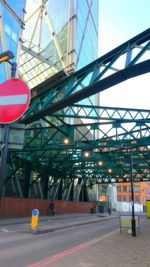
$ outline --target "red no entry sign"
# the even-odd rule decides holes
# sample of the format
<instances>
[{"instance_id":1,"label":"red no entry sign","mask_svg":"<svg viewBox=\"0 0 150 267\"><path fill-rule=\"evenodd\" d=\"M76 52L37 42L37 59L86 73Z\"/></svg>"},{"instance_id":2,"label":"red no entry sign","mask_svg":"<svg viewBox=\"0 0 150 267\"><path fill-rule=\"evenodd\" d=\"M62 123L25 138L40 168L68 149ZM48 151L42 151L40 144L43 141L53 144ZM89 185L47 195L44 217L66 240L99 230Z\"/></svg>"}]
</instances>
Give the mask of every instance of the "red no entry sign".
<instances>
[{"instance_id":1,"label":"red no entry sign","mask_svg":"<svg viewBox=\"0 0 150 267\"><path fill-rule=\"evenodd\" d=\"M13 78L8 80L1 84L0 85L0 123L7 124L13 122L17 120L23 115L27 108L29 104L30 100L30 92L28 87L26 83L23 81L17 78Z\"/></svg>"}]
</instances>

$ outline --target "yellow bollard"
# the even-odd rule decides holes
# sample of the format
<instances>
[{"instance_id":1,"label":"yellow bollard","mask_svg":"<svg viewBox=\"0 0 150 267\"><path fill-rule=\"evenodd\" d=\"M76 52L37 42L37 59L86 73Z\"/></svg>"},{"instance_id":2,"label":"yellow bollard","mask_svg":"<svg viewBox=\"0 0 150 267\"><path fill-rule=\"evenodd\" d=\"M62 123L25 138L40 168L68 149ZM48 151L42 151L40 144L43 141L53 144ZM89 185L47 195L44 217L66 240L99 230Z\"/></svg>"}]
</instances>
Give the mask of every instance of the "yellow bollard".
<instances>
[{"instance_id":1,"label":"yellow bollard","mask_svg":"<svg viewBox=\"0 0 150 267\"><path fill-rule=\"evenodd\" d=\"M32 229L34 229L38 227L38 223L39 211L38 209L33 209L32 212L31 225Z\"/></svg>"},{"instance_id":2,"label":"yellow bollard","mask_svg":"<svg viewBox=\"0 0 150 267\"><path fill-rule=\"evenodd\" d=\"M147 218L150 218L150 200L146 200L146 214Z\"/></svg>"}]
</instances>

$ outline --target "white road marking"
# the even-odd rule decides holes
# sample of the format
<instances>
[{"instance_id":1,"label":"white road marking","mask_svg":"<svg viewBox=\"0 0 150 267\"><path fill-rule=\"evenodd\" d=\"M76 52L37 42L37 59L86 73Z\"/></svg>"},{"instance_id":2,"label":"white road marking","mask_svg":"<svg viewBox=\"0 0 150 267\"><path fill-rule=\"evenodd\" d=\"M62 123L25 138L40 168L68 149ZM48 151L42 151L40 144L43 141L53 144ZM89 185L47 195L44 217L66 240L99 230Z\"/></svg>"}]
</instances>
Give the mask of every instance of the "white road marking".
<instances>
[{"instance_id":1,"label":"white road marking","mask_svg":"<svg viewBox=\"0 0 150 267\"><path fill-rule=\"evenodd\" d=\"M9 105L26 104L27 100L27 94L22 94L20 95L16 95L4 96L0 96L0 106Z\"/></svg>"},{"instance_id":2,"label":"white road marking","mask_svg":"<svg viewBox=\"0 0 150 267\"><path fill-rule=\"evenodd\" d=\"M0 229L4 232L8 233L9 232L10 232L8 229L4 228Z\"/></svg>"}]
</instances>

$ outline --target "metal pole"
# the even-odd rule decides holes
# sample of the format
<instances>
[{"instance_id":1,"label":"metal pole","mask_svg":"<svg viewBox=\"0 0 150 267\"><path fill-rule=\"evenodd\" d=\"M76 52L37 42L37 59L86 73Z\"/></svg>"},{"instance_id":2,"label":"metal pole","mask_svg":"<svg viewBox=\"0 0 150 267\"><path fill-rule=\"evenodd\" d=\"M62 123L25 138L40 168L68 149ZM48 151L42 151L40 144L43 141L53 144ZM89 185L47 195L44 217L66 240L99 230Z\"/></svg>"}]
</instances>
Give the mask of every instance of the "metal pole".
<instances>
[{"instance_id":1,"label":"metal pole","mask_svg":"<svg viewBox=\"0 0 150 267\"><path fill-rule=\"evenodd\" d=\"M16 74L17 64L16 62L11 62L13 63L8 62L11 64L11 78L14 78Z\"/></svg>"},{"instance_id":2,"label":"metal pole","mask_svg":"<svg viewBox=\"0 0 150 267\"><path fill-rule=\"evenodd\" d=\"M6 165L7 161L8 147L9 135L9 131L10 127L9 124L5 124L4 126L3 135L2 146L1 151L0 168L0 197L2 197L3 193L3 187L6 176ZM11 66L11 78L15 77L17 64L15 62L11 63L8 60L8 62Z\"/></svg>"},{"instance_id":3,"label":"metal pole","mask_svg":"<svg viewBox=\"0 0 150 267\"><path fill-rule=\"evenodd\" d=\"M8 148L9 132L9 124L5 124L7 125L4 125L3 132L3 142L1 150L1 154L0 169L0 198L3 194L3 185L5 180L6 174L6 164L7 158Z\"/></svg>"},{"instance_id":4,"label":"metal pole","mask_svg":"<svg viewBox=\"0 0 150 267\"><path fill-rule=\"evenodd\" d=\"M130 149L130 170L131 186L131 197L132 213L131 225L132 227L132 236L134 236L135 238L136 234L136 223L135 219L134 204L134 195L133 180L133 164L132 153L132 149Z\"/></svg>"},{"instance_id":5,"label":"metal pole","mask_svg":"<svg viewBox=\"0 0 150 267\"><path fill-rule=\"evenodd\" d=\"M112 185L110 183L108 186L108 212L110 216L111 214L111 189Z\"/></svg>"}]
</instances>

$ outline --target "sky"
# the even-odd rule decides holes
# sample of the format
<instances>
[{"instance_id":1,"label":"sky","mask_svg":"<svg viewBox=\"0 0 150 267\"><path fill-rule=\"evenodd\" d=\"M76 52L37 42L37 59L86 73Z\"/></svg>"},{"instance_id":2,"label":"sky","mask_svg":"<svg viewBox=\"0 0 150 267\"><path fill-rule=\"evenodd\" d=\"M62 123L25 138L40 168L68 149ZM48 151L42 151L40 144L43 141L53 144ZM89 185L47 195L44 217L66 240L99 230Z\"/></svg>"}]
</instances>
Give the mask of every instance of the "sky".
<instances>
[{"instance_id":1,"label":"sky","mask_svg":"<svg viewBox=\"0 0 150 267\"><path fill-rule=\"evenodd\" d=\"M100 11L99 28L99 56L103 55L126 41L144 31L150 27L150 0L99 0ZM146 74L132 79L113 87L106 90L100 94L100 105L105 106L120 107L150 109L150 74ZM150 53L147 52L147 59L150 59Z\"/></svg>"}]
</instances>

